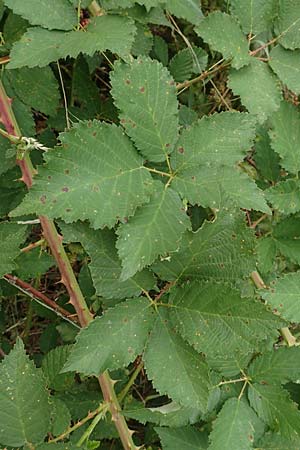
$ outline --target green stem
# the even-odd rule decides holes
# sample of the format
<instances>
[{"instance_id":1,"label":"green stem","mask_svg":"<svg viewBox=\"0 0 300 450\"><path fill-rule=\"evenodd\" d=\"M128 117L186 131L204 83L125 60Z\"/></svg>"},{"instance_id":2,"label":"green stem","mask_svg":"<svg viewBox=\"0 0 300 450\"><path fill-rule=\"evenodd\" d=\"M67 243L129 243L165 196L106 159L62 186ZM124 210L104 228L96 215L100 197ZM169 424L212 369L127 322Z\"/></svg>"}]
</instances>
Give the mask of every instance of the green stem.
<instances>
[{"instance_id":1,"label":"green stem","mask_svg":"<svg viewBox=\"0 0 300 450\"><path fill-rule=\"evenodd\" d=\"M137 366L128 382L124 388L120 393L118 396L118 399L120 403L122 403L130 389L134 383L137 377L143 368L143 362L140 362L138 366Z\"/></svg>"},{"instance_id":2,"label":"green stem","mask_svg":"<svg viewBox=\"0 0 300 450\"><path fill-rule=\"evenodd\" d=\"M70 301L75 309L81 326L85 327L94 319L88 308L79 286L71 265L63 247L61 236L58 234L53 221L44 216L39 217L45 239L46 239L59 268L62 280L67 290L70 297ZM121 408L115 393L112 381L107 371L98 377L99 384L102 390L104 401L108 403L111 415L119 434L122 443L125 450L137 450L132 438L132 433L129 429L125 420L121 413ZM7 96L2 83L0 82L0 114L1 120L9 134L19 137L21 137L21 132L11 107L11 101ZM29 189L31 187L33 178L35 172L28 154L21 160L17 160L17 164L19 165L22 172L22 179Z\"/></svg>"},{"instance_id":3,"label":"green stem","mask_svg":"<svg viewBox=\"0 0 300 450\"><path fill-rule=\"evenodd\" d=\"M104 411L99 412L94 418L92 422L88 427L87 430L86 430L78 441L76 445L77 447L81 447L85 441L86 440L88 440L91 434L92 433L99 422L105 415L106 410L102 410Z\"/></svg>"},{"instance_id":4,"label":"green stem","mask_svg":"<svg viewBox=\"0 0 300 450\"><path fill-rule=\"evenodd\" d=\"M73 431L75 431L97 415L104 411L107 406L105 403L101 403L97 409L91 412L84 418L78 422L73 426L68 428L65 432L53 439L52 439L47 442L49 444L58 442L64 439L70 435Z\"/></svg>"}]
</instances>

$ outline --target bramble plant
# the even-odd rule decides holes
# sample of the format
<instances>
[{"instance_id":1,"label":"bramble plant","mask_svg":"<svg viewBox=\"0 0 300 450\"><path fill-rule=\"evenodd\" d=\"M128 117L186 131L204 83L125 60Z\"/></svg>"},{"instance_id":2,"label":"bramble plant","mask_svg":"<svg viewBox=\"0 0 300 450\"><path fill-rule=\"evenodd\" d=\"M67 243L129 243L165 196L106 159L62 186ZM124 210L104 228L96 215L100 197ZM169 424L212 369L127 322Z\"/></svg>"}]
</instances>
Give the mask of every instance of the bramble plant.
<instances>
[{"instance_id":1,"label":"bramble plant","mask_svg":"<svg viewBox=\"0 0 300 450\"><path fill-rule=\"evenodd\" d=\"M300 326L300 111L300 2L296 0L201 0L160 0L0 0L1 31L0 132L0 244L0 330L0 446L4 449L45 450L102 449L195 450L296 450L300 448Z\"/></svg>"}]
</instances>

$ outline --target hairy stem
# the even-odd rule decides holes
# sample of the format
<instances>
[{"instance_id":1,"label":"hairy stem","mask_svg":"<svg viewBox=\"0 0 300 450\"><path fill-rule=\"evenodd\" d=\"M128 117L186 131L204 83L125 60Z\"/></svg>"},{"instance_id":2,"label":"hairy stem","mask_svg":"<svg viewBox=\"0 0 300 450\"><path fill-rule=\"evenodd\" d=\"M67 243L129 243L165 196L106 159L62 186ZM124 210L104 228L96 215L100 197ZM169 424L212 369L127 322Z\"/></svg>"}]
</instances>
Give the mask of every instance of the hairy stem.
<instances>
[{"instance_id":1,"label":"hairy stem","mask_svg":"<svg viewBox=\"0 0 300 450\"><path fill-rule=\"evenodd\" d=\"M44 216L40 216L39 218L43 231L44 236L47 241L61 273L62 281L66 287L70 297L70 301L74 307L78 317L81 326L85 327L92 321L93 317L88 308L77 281L70 263L63 246L61 238L57 231L53 221ZM99 383L103 393L104 401L108 403L111 415L119 434L122 443L125 450L137 450L132 438L132 433L129 429L125 420L121 413L121 408L114 390L113 383L107 371L98 377ZM5 90L0 80L0 119L4 125L8 133L21 138L21 132L11 107L11 101L7 96ZM32 185L33 176L35 172L28 154L26 154L22 160L17 160L17 164L19 165L22 172L22 179L29 189Z\"/></svg>"}]
</instances>

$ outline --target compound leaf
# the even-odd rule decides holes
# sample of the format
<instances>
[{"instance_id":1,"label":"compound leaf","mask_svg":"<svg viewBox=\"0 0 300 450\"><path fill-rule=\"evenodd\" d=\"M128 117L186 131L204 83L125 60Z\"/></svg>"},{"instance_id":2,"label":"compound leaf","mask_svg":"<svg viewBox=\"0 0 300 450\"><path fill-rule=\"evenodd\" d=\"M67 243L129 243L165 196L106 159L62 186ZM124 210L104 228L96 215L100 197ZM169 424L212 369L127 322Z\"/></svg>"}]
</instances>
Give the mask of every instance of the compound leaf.
<instances>
[{"instance_id":1,"label":"compound leaf","mask_svg":"<svg viewBox=\"0 0 300 450\"><path fill-rule=\"evenodd\" d=\"M147 270L142 271L126 281L120 281L121 269L121 262L117 254L116 246L116 237L113 231L105 230L92 230L87 224L79 223L68 225L61 223L60 225L66 242L80 242L87 252L91 259L89 267L94 286L98 295L110 299L122 299L137 296L144 290L148 290L154 288L155 282L153 275Z\"/></svg>"},{"instance_id":2,"label":"compound leaf","mask_svg":"<svg viewBox=\"0 0 300 450\"><path fill-rule=\"evenodd\" d=\"M300 272L292 272L294 273L289 273L278 279L272 282L269 291L262 291L262 296L281 316L287 320L294 322L300 322L299 298L300 280Z\"/></svg>"},{"instance_id":3,"label":"compound leaf","mask_svg":"<svg viewBox=\"0 0 300 450\"><path fill-rule=\"evenodd\" d=\"M68 56L76 58L80 52L91 56L97 51L104 51L108 50L121 56L125 56L129 54L133 43L136 29L132 21L124 17L113 15L105 15L91 19L90 24L82 31L74 31L66 32L46 30L38 27L31 28L23 35L19 41L14 44L10 54L11 60L7 67L11 69L25 67L45 66L52 62Z\"/></svg>"},{"instance_id":4,"label":"compound leaf","mask_svg":"<svg viewBox=\"0 0 300 450\"><path fill-rule=\"evenodd\" d=\"M281 99L281 90L277 78L272 72L266 63L257 60L252 58L251 63L247 66L239 70L231 70L229 77L228 85L232 90L235 95L239 95L242 103L248 110L252 114L256 115L260 123L262 123L279 108ZM248 80L252 80L251 84Z\"/></svg>"},{"instance_id":5,"label":"compound leaf","mask_svg":"<svg viewBox=\"0 0 300 450\"><path fill-rule=\"evenodd\" d=\"M32 188L19 207L14 210L12 214L16 216L21 214L34 213L47 215L52 218L61 218L67 222L89 219L94 229L106 226L111 227L119 220L125 220L135 212L136 207L148 201L152 181L150 175L142 166L142 160L136 152L129 139L123 135L121 129L115 126L94 121L92 122L79 122L71 130L60 135L62 146L47 153L45 159L47 164L39 168L39 174L34 180Z\"/></svg>"},{"instance_id":6,"label":"compound leaf","mask_svg":"<svg viewBox=\"0 0 300 450\"><path fill-rule=\"evenodd\" d=\"M127 365L135 359L138 354L142 352L154 319L153 312L148 301L143 298L135 298L119 304L91 322L91 324L80 332L77 338L76 342L64 367L63 371L77 371L89 375L99 375L108 369L116 369Z\"/></svg>"},{"instance_id":7,"label":"compound leaf","mask_svg":"<svg viewBox=\"0 0 300 450\"><path fill-rule=\"evenodd\" d=\"M211 443L208 450L231 450L236 449L251 450L253 447L255 428L255 424L258 419L254 412L244 400L240 400L236 398L230 398L225 403L213 424L213 429L210 435L210 439Z\"/></svg>"},{"instance_id":8,"label":"compound leaf","mask_svg":"<svg viewBox=\"0 0 300 450\"><path fill-rule=\"evenodd\" d=\"M75 10L69 2L64 0L51 0L51 3L47 0L4 0L5 5L9 8L12 9L15 14L21 15L24 19L28 20L30 24L39 26L50 29L65 30L71 30L77 23L77 15Z\"/></svg>"},{"instance_id":9,"label":"compound leaf","mask_svg":"<svg viewBox=\"0 0 300 450\"><path fill-rule=\"evenodd\" d=\"M43 358L42 365L42 369L46 378L48 387L57 391L64 391L74 384L74 373L65 373L61 374L60 372L64 365L70 353L71 347L72 346L64 345L63 346L59 346L53 349Z\"/></svg>"},{"instance_id":10,"label":"compound leaf","mask_svg":"<svg viewBox=\"0 0 300 450\"><path fill-rule=\"evenodd\" d=\"M33 363L26 354L23 343L19 338L12 351L4 359L0 367L0 442L5 446L9 446L18 447L26 444L39 443L43 441L50 427L50 405L44 379L41 372L35 367Z\"/></svg>"},{"instance_id":11,"label":"compound leaf","mask_svg":"<svg viewBox=\"0 0 300 450\"><path fill-rule=\"evenodd\" d=\"M178 104L176 96L176 90L174 81L165 67L157 61L146 57L135 60L129 65L120 62L116 64L111 76L112 92L116 105L120 111L120 121L126 132L133 140L137 147L146 158L152 161L164 161L169 153L173 150L175 142L177 139L178 117Z\"/></svg>"},{"instance_id":12,"label":"compound leaf","mask_svg":"<svg viewBox=\"0 0 300 450\"><path fill-rule=\"evenodd\" d=\"M117 243L118 252L121 259L123 268L121 276L121 280L125 280L131 277L146 266L151 264L160 255L176 251L179 247L183 232L189 227L190 222L184 210L182 202L176 192L169 188L165 188L163 184L157 181L155 184L155 191L152 195L150 201L136 212L135 216L129 220L127 224L121 224L117 231L119 237Z\"/></svg>"},{"instance_id":13,"label":"compound leaf","mask_svg":"<svg viewBox=\"0 0 300 450\"><path fill-rule=\"evenodd\" d=\"M168 317L165 311L159 312L159 314L152 330L146 346L144 357L146 371L154 386L161 394L166 394L175 401L187 407L193 406L203 411L207 410L210 391L212 387L209 375L208 367L204 359L177 334L173 330L169 323Z\"/></svg>"},{"instance_id":14,"label":"compound leaf","mask_svg":"<svg viewBox=\"0 0 300 450\"><path fill-rule=\"evenodd\" d=\"M25 233L26 227L13 223L5 222L0 223L0 243L1 247L0 270L0 278L5 274L10 272L16 268L15 260L18 256L20 252L19 247L22 242L23 242Z\"/></svg>"},{"instance_id":15,"label":"compound leaf","mask_svg":"<svg viewBox=\"0 0 300 450\"><path fill-rule=\"evenodd\" d=\"M263 354L257 357L251 364L248 371L248 374L254 382L257 382L263 384L284 384L290 381L297 382L300 378L300 347L284 347Z\"/></svg>"},{"instance_id":16,"label":"compound leaf","mask_svg":"<svg viewBox=\"0 0 300 450\"><path fill-rule=\"evenodd\" d=\"M181 287L177 287L173 292L170 299L170 316L175 327L188 342L199 352L205 353L208 357L229 359L234 354L246 354L256 349L259 343L267 339L275 339L278 335L278 328L285 324L259 302L240 297L240 292L225 284L217 284L213 282L196 282L189 283Z\"/></svg>"},{"instance_id":17,"label":"compound leaf","mask_svg":"<svg viewBox=\"0 0 300 450\"><path fill-rule=\"evenodd\" d=\"M296 404L292 402L287 391L286 391L279 386L273 386L254 384L249 387L248 397L251 405L261 419L273 430L280 433L284 438L292 440L299 437L300 431L300 413Z\"/></svg>"},{"instance_id":18,"label":"compound leaf","mask_svg":"<svg viewBox=\"0 0 300 450\"><path fill-rule=\"evenodd\" d=\"M248 44L247 40L243 34L238 23L234 17L216 10L203 19L195 30L200 37L202 37L204 41L208 43L212 50L220 52L224 58L232 58L232 67L238 69L249 63L251 59L248 53ZM224 38L226 35L226 41Z\"/></svg>"},{"instance_id":19,"label":"compound leaf","mask_svg":"<svg viewBox=\"0 0 300 450\"><path fill-rule=\"evenodd\" d=\"M233 281L245 276L249 274L255 268L254 253L254 237L251 231L245 225L243 216L238 214L233 214L223 211L218 216L214 222L205 222L197 232L186 232L183 237L179 251L171 254L165 260L155 264L153 268L163 279L171 280L182 279L209 279Z\"/></svg>"},{"instance_id":20,"label":"compound leaf","mask_svg":"<svg viewBox=\"0 0 300 450\"><path fill-rule=\"evenodd\" d=\"M272 122L272 130L270 131L271 143L274 150L278 153L281 158L281 164L285 169L294 174L297 174L300 169L300 115L296 108L291 104L287 102L282 102L279 110L272 115L271 124Z\"/></svg>"},{"instance_id":21,"label":"compound leaf","mask_svg":"<svg viewBox=\"0 0 300 450\"><path fill-rule=\"evenodd\" d=\"M300 92L300 50L290 51L292 50L287 50L279 45L272 49L270 55L270 59L269 63L272 69L276 74L281 81L292 91L299 96Z\"/></svg>"},{"instance_id":22,"label":"compound leaf","mask_svg":"<svg viewBox=\"0 0 300 450\"><path fill-rule=\"evenodd\" d=\"M281 220L280 222L276 224L273 230L273 239L275 240L276 246L280 253L295 263L300 264L300 223L299 218L292 216Z\"/></svg>"},{"instance_id":23,"label":"compound leaf","mask_svg":"<svg viewBox=\"0 0 300 450\"><path fill-rule=\"evenodd\" d=\"M267 200L280 212L287 215L297 213L300 209L300 184L298 179L289 179L280 182L276 185L266 190L265 192Z\"/></svg>"}]
</instances>

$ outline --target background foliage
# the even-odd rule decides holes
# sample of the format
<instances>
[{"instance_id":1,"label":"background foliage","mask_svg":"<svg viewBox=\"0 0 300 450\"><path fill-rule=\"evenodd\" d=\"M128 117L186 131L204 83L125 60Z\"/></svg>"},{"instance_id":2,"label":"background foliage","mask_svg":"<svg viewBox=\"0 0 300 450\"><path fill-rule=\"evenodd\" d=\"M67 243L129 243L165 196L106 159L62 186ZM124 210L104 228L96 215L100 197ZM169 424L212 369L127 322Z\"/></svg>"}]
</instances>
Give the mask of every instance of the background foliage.
<instances>
[{"instance_id":1,"label":"background foliage","mask_svg":"<svg viewBox=\"0 0 300 450\"><path fill-rule=\"evenodd\" d=\"M0 140L1 161L0 170L0 308L1 349L0 380L0 443L3 448L31 450L116 449L133 449L132 444L122 444L95 377L109 370L117 393L111 405L120 404L137 448L172 450L241 450L260 449L295 450L300 448L300 351L298 342L300 317L300 111L300 2L296 0L201 0L122 0L0 0L1 37L1 120L3 124ZM40 223L45 216L55 221L86 302L95 319L81 331L78 319L57 266L60 256L52 257ZM15 161L25 161L30 155L36 174L29 192L21 181L26 181ZM11 107L23 139L8 128L5 114Z\"/></svg>"}]
</instances>

